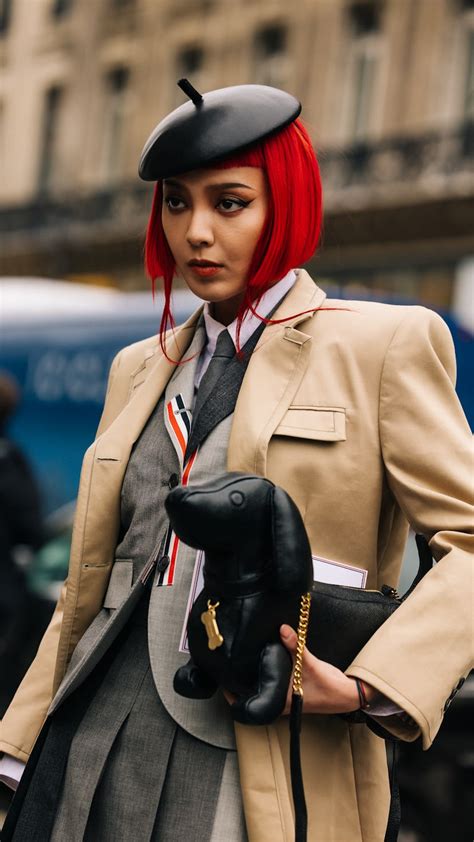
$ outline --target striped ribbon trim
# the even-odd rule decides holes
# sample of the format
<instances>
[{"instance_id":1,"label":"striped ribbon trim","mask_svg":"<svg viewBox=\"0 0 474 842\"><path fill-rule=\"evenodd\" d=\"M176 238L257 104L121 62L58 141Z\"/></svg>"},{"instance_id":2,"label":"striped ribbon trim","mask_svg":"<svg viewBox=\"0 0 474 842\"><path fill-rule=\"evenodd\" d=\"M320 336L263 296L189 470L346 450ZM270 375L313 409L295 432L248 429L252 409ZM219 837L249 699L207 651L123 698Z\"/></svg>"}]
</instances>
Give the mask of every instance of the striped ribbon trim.
<instances>
[{"instance_id":1,"label":"striped ribbon trim","mask_svg":"<svg viewBox=\"0 0 474 842\"><path fill-rule=\"evenodd\" d=\"M167 403L165 409L165 422L169 433L178 450L181 455L180 460L183 466L186 449L191 427L191 413L186 408L182 397L179 393Z\"/></svg>"},{"instance_id":2,"label":"striped ribbon trim","mask_svg":"<svg viewBox=\"0 0 474 842\"><path fill-rule=\"evenodd\" d=\"M191 427L191 414L185 407L182 397L179 393L165 405L165 420L167 429L181 456L180 460L183 467L184 458ZM156 586L173 586L180 541L169 524L162 550L161 556L169 556L170 562L166 570L161 573ZM181 482L184 486L188 485L191 472L197 456L198 448L189 458L182 472Z\"/></svg>"}]
</instances>

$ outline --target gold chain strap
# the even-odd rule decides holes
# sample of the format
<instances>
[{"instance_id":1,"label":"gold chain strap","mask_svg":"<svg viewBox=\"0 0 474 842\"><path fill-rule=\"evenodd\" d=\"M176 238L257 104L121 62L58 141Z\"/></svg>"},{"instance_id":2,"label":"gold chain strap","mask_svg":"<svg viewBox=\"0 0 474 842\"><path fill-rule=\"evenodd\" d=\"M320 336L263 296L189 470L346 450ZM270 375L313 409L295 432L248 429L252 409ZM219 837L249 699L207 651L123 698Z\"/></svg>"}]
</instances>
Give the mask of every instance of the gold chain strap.
<instances>
[{"instance_id":1,"label":"gold chain strap","mask_svg":"<svg viewBox=\"0 0 474 842\"><path fill-rule=\"evenodd\" d=\"M297 694L303 697L302 674L302 664L304 648L306 644L307 633L308 629L311 603L311 597L309 592L302 595L301 598L297 636L297 646L295 660L293 679L293 694Z\"/></svg>"}]
</instances>

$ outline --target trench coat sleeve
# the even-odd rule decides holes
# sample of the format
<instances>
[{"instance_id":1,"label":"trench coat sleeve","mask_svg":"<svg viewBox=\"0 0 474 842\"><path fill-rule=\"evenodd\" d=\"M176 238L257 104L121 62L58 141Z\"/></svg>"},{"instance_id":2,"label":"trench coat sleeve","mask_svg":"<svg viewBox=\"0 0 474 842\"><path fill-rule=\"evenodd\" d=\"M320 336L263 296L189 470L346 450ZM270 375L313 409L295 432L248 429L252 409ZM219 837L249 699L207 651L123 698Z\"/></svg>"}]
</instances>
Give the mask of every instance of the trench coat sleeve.
<instances>
[{"instance_id":1,"label":"trench coat sleeve","mask_svg":"<svg viewBox=\"0 0 474 842\"><path fill-rule=\"evenodd\" d=\"M67 579L66 579L53 615L41 642L35 658L22 681L0 724L0 751L26 762L44 721L54 693L54 677L60 630L62 621L64 603L67 590ZM103 432L112 421L120 406L120 397L126 400L125 391L123 396L118 396L114 392L112 405L112 389L120 362L122 352L118 353L112 364L109 376L105 403L98 433Z\"/></svg>"},{"instance_id":2,"label":"trench coat sleeve","mask_svg":"<svg viewBox=\"0 0 474 842\"><path fill-rule=\"evenodd\" d=\"M440 316L424 308L413 307L395 331L386 354L381 381L379 411L381 446L388 484L414 530L425 535L437 563L395 613L376 633L356 657L346 673L367 681L404 710L409 717L384 717L379 723L402 739L413 740L421 733L425 750L431 745L450 701L473 665L473 591L474 529L472 436L454 389L455 359L451 334Z\"/></svg>"},{"instance_id":3,"label":"trench coat sleeve","mask_svg":"<svg viewBox=\"0 0 474 842\"><path fill-rule=\"evenodd\" d=\"M63 609L67 586L67 579L64 584L54 613L41 642L35 659L25 675L15 695L0 724L0 750L22 761L27 762L32 748L46 717L47 711L52 700L54 673Z\"/></svg>"}]
</instances>

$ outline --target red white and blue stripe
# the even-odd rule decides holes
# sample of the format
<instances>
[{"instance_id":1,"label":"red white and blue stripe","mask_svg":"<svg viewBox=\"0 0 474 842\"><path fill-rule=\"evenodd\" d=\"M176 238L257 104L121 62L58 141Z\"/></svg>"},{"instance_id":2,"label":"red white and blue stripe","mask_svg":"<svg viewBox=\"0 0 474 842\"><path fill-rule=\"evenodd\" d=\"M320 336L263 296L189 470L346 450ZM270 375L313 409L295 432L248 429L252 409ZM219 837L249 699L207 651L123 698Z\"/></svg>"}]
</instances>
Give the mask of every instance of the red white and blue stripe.
<instances>
[{"instance_id":1,"label":"red white and blue stripe","mask_svg":"<svg viewBox=\"0 0 474 842\"><path fill-rule=\"evenodd\" d=\"M181 481L182 485L187 485L198 451L194 451L188 459L184 467L184 459L191 426L192 417L190 412L185 406L182 396L178 394L165 404L165 422L167 429L179 456L182 470L182 476ZM166 570L161 573L157 582L157 586L173 586L180 541L169 525L160 556L169 556L170 562Z\"/></svg>"}]
</instances>

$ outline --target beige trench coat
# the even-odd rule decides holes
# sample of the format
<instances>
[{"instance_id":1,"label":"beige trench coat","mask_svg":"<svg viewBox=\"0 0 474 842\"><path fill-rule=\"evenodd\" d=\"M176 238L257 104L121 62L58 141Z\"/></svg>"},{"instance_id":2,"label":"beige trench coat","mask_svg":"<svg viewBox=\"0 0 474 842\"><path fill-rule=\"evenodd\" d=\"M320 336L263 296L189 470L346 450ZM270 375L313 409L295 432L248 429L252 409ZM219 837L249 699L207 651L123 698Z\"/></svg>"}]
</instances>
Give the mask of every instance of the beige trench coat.
<instances>
[{"instance_id":1,"label":"beige trench coat","mask_svg":"<svg viewBox=\"0 0 474 842\"><path fill-rule=\"evenodd\" d=\"M447 700L471 667L473 658L472 597L473 528L471 434L453 388L455 361L450 333L440 318L426 308L325 300L325 296L304 270L298 270L298 279L274 318L289 318L285 324L267 326L252 357L237 401L228 453L228 469L265 475L288 491L302 512L314 554L368 569L368 589L397 582L409 525L427 536L438 563L399 610L373 637L346 672L370 682L406 711L417 725L411 726L392 716L384 724L408 741L420 736L428 749L439 728ZM121 484L131 449L173 371L153 338L123 349L113 363L105 406L96 441L86 452L81 476L68 579L54 615L36 656L0 726L0 750L26 761L77 642L101 607L111 570L118 533ZM306 715L302 736L304 774L309 812L310 842L383 842L389 798L384 744L363 725L349 725L335 716ZM242 790L250 842L290 842L294 836L289 788L287 719L266 728L237 727ZM191 339L198 313L179 330L169 356L183 355ZM296 315L322 306L314 315Z\"/></svg>"}]
</instances>

